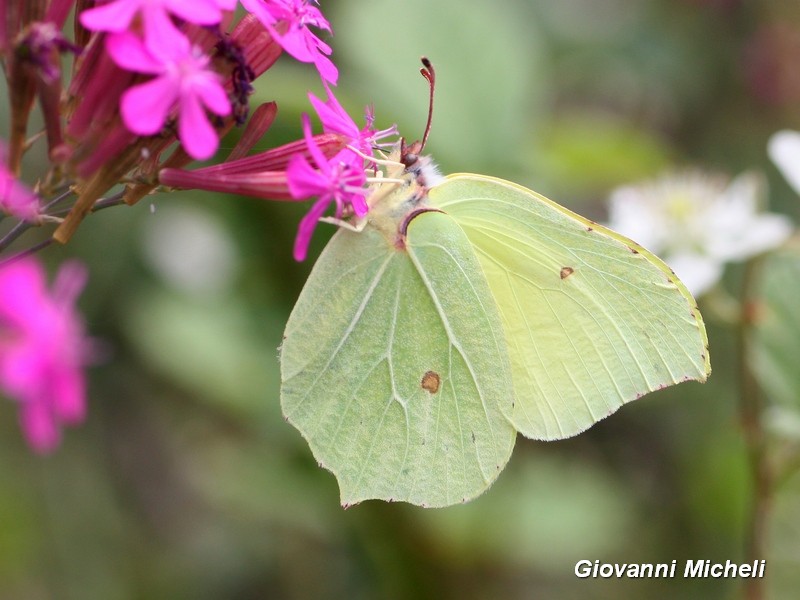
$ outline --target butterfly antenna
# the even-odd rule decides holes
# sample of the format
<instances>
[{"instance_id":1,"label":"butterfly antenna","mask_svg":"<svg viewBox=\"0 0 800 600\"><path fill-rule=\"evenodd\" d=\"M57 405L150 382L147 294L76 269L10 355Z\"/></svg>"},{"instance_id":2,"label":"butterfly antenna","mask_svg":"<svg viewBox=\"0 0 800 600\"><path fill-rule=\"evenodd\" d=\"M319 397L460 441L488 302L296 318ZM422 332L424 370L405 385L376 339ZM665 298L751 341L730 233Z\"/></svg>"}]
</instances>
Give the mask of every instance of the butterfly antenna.
<instances>
[{"instance_id":1,"label":"butterfly antenna","mask_svg":"<svg viewBox=\"0 0 800 600\"><path fill-rule=\"evenodd\" d=\"M422 141L416 141L407 146L405 139L401 137L400 142L400 161L409 169L419 161L419 156L426 144L430 132L432 121L434 92L435 86L435 73L432 65L427 57L421 57L423 68L419 70L422 75L429 83L430 88L428 116Z\"/></svg>"},{"instance_id":2,"label":"butterfly antenna","mask_svg":"<svg viewBox=\"0 0 800 600\"><path fill-rule=\"evenodd\" d=\"M425 147L431 128L434 102L435 80L435 72L432 64L428 58L423 56L421 59L423 66L420 70L421 75L429 82L429 105L427 121L421 143L420 151Z\"/></svg>"}]
</instances>

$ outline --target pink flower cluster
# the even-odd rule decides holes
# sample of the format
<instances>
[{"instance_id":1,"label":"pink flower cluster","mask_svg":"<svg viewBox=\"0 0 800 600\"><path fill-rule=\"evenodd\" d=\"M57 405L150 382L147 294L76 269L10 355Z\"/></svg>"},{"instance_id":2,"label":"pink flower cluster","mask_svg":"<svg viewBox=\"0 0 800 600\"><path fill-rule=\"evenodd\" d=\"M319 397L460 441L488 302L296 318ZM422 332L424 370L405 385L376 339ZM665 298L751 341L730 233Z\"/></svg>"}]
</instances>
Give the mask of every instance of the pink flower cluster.
<instances>
[{"instance_id":1,"label":"pink flower cluster","mask_svg":"<svg viewBox=\"0 0 800 600\"><path fill-rule=\"evenodd\" d=\"M339 71L328 57L332 52L331 48L308 29L309 25L332 33L330 25L318 8L310 3L302 0L242 0L243 6L256 16L285 51L299 61L315 64L323 80L336 85Z\"/></svg>"},{"instance_id":2,"label":"pink flower cluster","mask_svg":"<svg viewBox=\"0 0 800 600\"><path fill-rule=\"evenodd\" d=\"M44 270L33 258L25 258L0 267L0 391L19 401L21 425L30 445L38 452L47 453L59 444L61 424L73 425L81 422L85 415L85 383L82 368L89 357L89 346L84 336L82 323L73 305L86 280L85 268L75 263L64 263L51 292L46 289Z\"/></svg>"},{"instance_id":3,"label":"pink flower cluster","mask_svg":"<svg viewBox=\"0 0 800 600\"><path fill-rule=\"evenodd\" d=\"M89 30L107 33L106 49L116 64L124 70L155 76L151 81L131 86L121 97L122 119L129 130L139 135L153 135L162 130L173 113L178 120L178 136L191 158L205 160L213 156L218 146L218 138L205 110L222 117L231 115L232 107L220 75L213 67L209 56L198 42L202 37L197 31L176 26L173 17L200 27L220 26L226 12L235 9L236 0L112 0L95 8L84 11L80 17L81 24ZM324 79L335 82L337 75L336 68L327 56L332 49L307 29L309 25L330 31L330 25L317 8L302 0L246 0L242 3L262 23L274 40L291 55L301 61L315 63Z\"/></svg>"},{"instance_id":4,"label":"pink flower cluster","mask_svg":"<svg viewBox=\"0 0 800 600\"><path fill-rule=\"evenodd\" d=\"M39 213L39 199L30 189L17 179L7 166L7 153L4 146L0 144L0 209L7 214L29 221L35 220Z\"/></svg>"},{"instance_id":5,"label":"pink flower cluster","mask_svg":"<svg viewBox=\"0 0 800 600\"><path fill-rule=\"evenodd\" d=\"M367 213L368 178L365 172L375 148L391 145L380 141L396 135L396 126L376 131L371 109L367 111L365 127L360 128L339 103L329 86L325 84L328 99L324 101L309 93L309 99L323 125L324 135L312 136L309 115L303 115L302 123L304 136L304 144L294 143L250 157L227 162L222 165L189 171L180 169L164 169L158 174L161 184L187 189L201 189L283 200L302 200L313 197L318 199L300 223L294 249L294 258L300 262L305 259L314 228L331 206L335 206L333 217L338 220L348 216L364 217Z\"/></svg>"},{"instance_id":6,"label":"pink flower cluster","mask_svg":"<svg viewBox=\"0 0 800 600\"><path fill-rule=\"evenodd\" d=\"M316 169L303 154L294 155L288 165L287 172L289 188L293 198L302 199L317 196L317 200L300 224L294 250L295 259L301 261L305 259L308 246L316 224L333 202L336 206L334 216L337 220L351 213L358 217L364 217L368 213L365 165L365 157L371 156L380 139L394 135L395 127L380 131L374 130L371 112L367 111L367 125L361 130L335 98L330 88L326 85L328 100L324 102L310 93L310 101L322 122L324 131L340 135L347 145L331 158L326 158L316 145L311 135L311 126L307 115L303 115L303 130L308 151Z\"/></svg>"},{"instance_id":7,"label":"pink flower cluster","mask_svg":"<svg viewBox=\"0 0 800 600\"><path fill-rule=\"evenodd\" d=\"M357 126L332 93L339 75L326 40L333 30L315 0L242 0L243 17L236 0L32 0L0 0L0 57L8 83L11 131L7 146L0 140L0 211L19 220L0 236L0 254L6 251L26 229L56 225L51 238L10 258L0 256L0 392L19 403L23 430L32 447L41 453L54 449L60 438L60 425L80 423L85 413L84 369L88 358L82 324L73 306L87 274L73 262L63 266L51 293L46 288L43 268L30 254L52 242L67 243L85 217L95 210L122 203L131 204L165 187L215 190L283 201L315 200L299 225L294 250L296 260L304 260L318 220L362 218L368 213L369 170L376 170L373 154L396 129L376 130L370 109L364 127ZM316 68L328 97L307 96L322 123L323 132L314 136L309 115L302 115L302 139L260 153L247 155L276 119L275 102L249 109L252 82L270 68L283 52ZM28 124L35 105L41 108L51 168L23 183L23 155L30 146ZM224 163L185 170L191 160L208 160L218 152L221 138L234 126L245 126L239 141ZM73 57L71 69L61 69L64 54ZM122 183L125 192L112 193ZM73 14L74 27L66 23Z\"/></svg>"}]
</instances>

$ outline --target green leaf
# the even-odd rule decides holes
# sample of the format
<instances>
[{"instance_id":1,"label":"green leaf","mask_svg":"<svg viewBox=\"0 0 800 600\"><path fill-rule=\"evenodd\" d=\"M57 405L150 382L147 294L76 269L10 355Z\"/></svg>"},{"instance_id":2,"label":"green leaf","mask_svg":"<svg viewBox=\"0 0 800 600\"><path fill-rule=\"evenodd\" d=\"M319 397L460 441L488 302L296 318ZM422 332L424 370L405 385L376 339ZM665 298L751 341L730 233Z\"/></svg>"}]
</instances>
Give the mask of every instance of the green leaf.
<instances>
[{"instance_id":1,"label":"green leaf","mask_svg":"<svg viewBox=\"0 0 800 600\"><path fill-rule=\"evenodd\" d=\"M764 257L758 269L758 279L756 293L754 336L752 342L752 361L754 372L761 387L773 402L784 409L800 411L800 371L797 367L797 358L800 354L800 313L797 308L800 295L800 248L796 243Z\"/></svg>"},{"instance_id":2,"label":"green leaf","mask_svg":"<svg viewBox=\"0 0 800 600\"><path fill-rule=\"evenodd\" d=\"M511 378L499 317L477 260L460 228L444 214L430 212L411 220L405 249L398 249L372 227L359 233L343 230L337 233L318 260L288 322L281 354L282 406L286 418L303 433L319 463L337 475L344 506L371 498L406 501L425 506L443 506L465 501L482 493L496 478L509 459L517 433L503 415L513 401Z\"/></svg>"}]
</instances>

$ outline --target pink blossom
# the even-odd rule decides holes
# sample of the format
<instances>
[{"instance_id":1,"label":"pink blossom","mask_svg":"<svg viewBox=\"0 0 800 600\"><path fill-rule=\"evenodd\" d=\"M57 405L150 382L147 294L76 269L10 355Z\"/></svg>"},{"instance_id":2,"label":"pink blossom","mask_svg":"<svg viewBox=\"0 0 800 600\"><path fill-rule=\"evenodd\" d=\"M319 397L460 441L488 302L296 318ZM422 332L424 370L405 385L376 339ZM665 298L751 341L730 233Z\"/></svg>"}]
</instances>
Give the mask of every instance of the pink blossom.
<instances>
[{"instance_id":1,"label":"pink blossom","mask_svg":"<svg viewBox=\"0 0 800 600\"><path fill-rule=\"evenodd\" d=\"M120 108L123 120L130 131L139 135L153 135L160 131L177 106L178 126L178 135L187 153L197 160L209 159L217 149L219 140L205 112L206 108L216 115L225 116L231 114L231 105L219 76L210 66L210 59L190 43L188 39L180 35L161 47L156 53L134 35L126 32L109 36L106 46L109 53L118 65L127 70L155 75L154 79L129 89L122 95Z\"/></svg>"},{"instance_id":2,"label":"pink blossom","mask_svg":"<svg viewBox=\"0 0 800 600\"><path fill-rule=\"evenodd\" d=\"M336 203L335 218L342 218L349 209L358 217L366 215L368 208L365 198L367 191L364 187L366 179L363 169L336 157L328 160L317 146L311 134L311 128L308 116L303 114L303 131L308 150L316 168L301 154L293 155L286 170L289 189L294 199L302 199L314 196L319 197L300 223L294 247L294 258L300 262L305 259L309 242L317 223L328 208L332 201Z\"/></svg>"},{"instance_id":3,"label":"pink blossom","mask_svg":"<svg viewBox=\"0 0 800 600\"><path fill-rule=\"evenodd\" d=\"M85 382L82 367L86 364L89 352L81 320L74 307L75 299L85 284L86 272L82 265L72 262L64 264L59 272L51 293L47 290L43 266L34 259L29 257L0 267L0 391L19 402L21 425L28 442L35 451L45 453L54 449L60 441L60 426L80 423L85 418Z\"/></svg>"},{"instance_id":4,"label":"pink blossom","mask_svg":"<svg viewBox=\"0 0 800 600\"><path fill-rule=\"evenodd\" d=\"M39 216L39 201L37 195L20 182L6 166L6 153L4 145L0 143L0 209L6 213L25 220L33 221Z\"/></svg>"},{"instance_id":5,"label":"pink blossom","mask_svg":"<svg viewBox=\"0 0 800 600\"><path fill-rule=\"evenodd\" d=\"M370 108L365 112L366 122L365 127L360 128L341 105L336 98L327 83L323 82L328 97L328 101L323 101L312 94L308 94L309 100L323 124L323 128L326 133L334 133L342 135L347 139L347 144L355 148L364 155L371 156L379 140L397 134L396 126L378 131L373 128L374 118ZM339 159L361 166L364 159L345 147L340 153Z\"/></svg>"},{"instance_id":6,"label":"pink blossom","mask_svg":"<svg viewBox=\"0 0 800 600\"><path fill-rule=\"evenodd\" d=\"M243 6L253 14L268 30L272 36L286 52L299 61L314 64L323 80L335 85L338 78L338 70L328 57L332 52L331 48L310 31L307 27L312 26L331 32L331 26L312 0L242 0Z\"/></svg>"},{"instance_id":7,"label":"pink blossom","mask_svg":"<svg viewBox=\"0 0 800 600\"><path fill-rule=\"evenodd\" d=\"M185 21L199 25L214 25L220 23L222 16L222 10L232 10L236 3L231 0L113 0L102 5L82 12L80 19L84 27L91 30L118 33L130 30L135 17L139 15L142 19L145 38L149 47L156 47L161 44L169 43L169 39L178 32L171 18L171 14Z\"/></svg>"}]
</instances>

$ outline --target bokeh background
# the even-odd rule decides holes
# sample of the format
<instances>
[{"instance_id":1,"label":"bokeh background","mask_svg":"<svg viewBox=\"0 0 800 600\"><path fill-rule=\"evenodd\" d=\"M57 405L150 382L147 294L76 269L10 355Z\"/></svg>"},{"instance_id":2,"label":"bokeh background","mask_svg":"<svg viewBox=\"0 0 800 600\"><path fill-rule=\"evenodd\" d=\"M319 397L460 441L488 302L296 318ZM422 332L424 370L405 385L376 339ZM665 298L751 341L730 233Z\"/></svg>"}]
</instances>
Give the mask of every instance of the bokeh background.
<instances>
[{"instance_id":1,"label":"bokeh background","mask_svg":"<svg viewBox=\"0 0 800 600\"><path fill-rule=\"evenodd\" d=\"M90 415L84 427L68 431L61 451L45 459L32 456L20 436L14 403L0 403L0 599L255 598L509 598L730 598L739 596L741 581L718 579L577 579L573 568L580 559L605 562L666 562L690 559L741 560L752 487L738 415L736 333L708 316L713 375L707 384L690 383L649 395L573 439L548 444L519 439L510 464L490 491L468 505L433 511L372 501L342 511L334 476L317 467L304 440L280 415L277 350L288 313L332 227L319 226L308 261L299 265L291 259L293 237L305 206L194 192L149 197L134 208L115 208L89 217L70 246L45 251L52 264L76 254L89 264L92 278L80 302L90 331L101 341L105 361L91 369ZM515 180L597 220L605 218L605 199L615 186L688 166L733 175L754 168L767 176L770 206L800 222L800 201L767 159L766 142L775 130L800 127L800 3L781 0L373 0L322 1L335 33L331 41L341 74L336 96L355 115L372 102L381 128L396 122L407 138L421 138L427 107L427 84L418 74L420 55L430 56L438 72L437 103L428 149L446 172L477 172ZM793 598L800 587L800 482L786 480L776 496L768 567L770 598ZM260 149L298 138L308 90L324 94L313 69L284 58L260 80L256 101L277 100L280 114ZM742 268L732 267L723 283L736 295Z\"/></svg>"}]
</instances>

